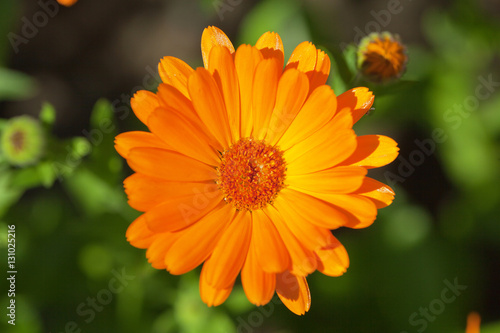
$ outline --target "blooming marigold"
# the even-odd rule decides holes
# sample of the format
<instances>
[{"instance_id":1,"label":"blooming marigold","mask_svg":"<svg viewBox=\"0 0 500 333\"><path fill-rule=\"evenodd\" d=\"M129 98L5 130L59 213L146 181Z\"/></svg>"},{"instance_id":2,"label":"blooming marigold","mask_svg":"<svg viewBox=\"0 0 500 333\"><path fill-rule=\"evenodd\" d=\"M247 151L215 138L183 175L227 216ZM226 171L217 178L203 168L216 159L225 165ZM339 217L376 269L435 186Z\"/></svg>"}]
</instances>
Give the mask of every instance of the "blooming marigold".
<instances>
[{"instance_id":1,"label":"blooming marigold","mask_svg":"<svg viewBox=\"0 0 500 333\"><path fill-rule=\"evenodd\" d=\"M368 169L383 166L395 159L398 153L397 144L390 138L378 135L356 136L351 127L372 105L375 96L366 88L354 88L337 97L326 83L330 68L329 56L309 42L299 44L284 67L283 42L278 34L271 32L264 33L254 46L242 45L236 50L226 35L214 26L203 31L201 44L204 67L195 70L178 58L166 57L160 61L159 70L162 81L157 92L138 91L130 101L137 117L148 126L150 132L127 132L116 136L116 149L135 172L124 183L130 206L144 213L131 224L127 231L127 239L134 246L147 249L146 255L153 267L167 270L172 274L184 274L203 263L200 279L201 299L210 306L220 305L228 298L238 274L249 301L259 306L268 303L276 292L284 304L296 314L304 314L310 308L310 295L306 276L317 270L327 275L338 276L344 273L349 264L346 250L329 230L341 227L365 228L375 220L377 209L391 204L395 193L387 186L366 176Z\"/></svg>"},{"instance_id":2,"label":"blooming marigold","mask_svg":"<svg viewBox=\"0 0 500 333\"><path fill-rule=\"evenodd\" d=\"M481 319L480 315L476 312L470 312L467 317L467 321L466 332L464 333L480 333L480 325Z\"/></svg>"},{"instance_id":3,"label":"blooming marigold","mask_svg":"<svg viewBox=\"0 0 500 333\"><path fill-rule=\"evenodd\" d=\"M372 33L362 39L358 48L358 67L363 75L368 79L377 82L385 82L397 79L402 75L406 68L406 64L408 59L405 48L398 36L394 36L387 31L382 33Z\"/></svg>"},{"instance_id":4,"label":"blooming marigold","mask_svg":"<svg viewBox=\"0 0 500 333\"><path fill-rule=\"evenodd\" d=\"M78 0L57 0L58 3L67 7L73 6Z\"/></svg>"}]
</instances>

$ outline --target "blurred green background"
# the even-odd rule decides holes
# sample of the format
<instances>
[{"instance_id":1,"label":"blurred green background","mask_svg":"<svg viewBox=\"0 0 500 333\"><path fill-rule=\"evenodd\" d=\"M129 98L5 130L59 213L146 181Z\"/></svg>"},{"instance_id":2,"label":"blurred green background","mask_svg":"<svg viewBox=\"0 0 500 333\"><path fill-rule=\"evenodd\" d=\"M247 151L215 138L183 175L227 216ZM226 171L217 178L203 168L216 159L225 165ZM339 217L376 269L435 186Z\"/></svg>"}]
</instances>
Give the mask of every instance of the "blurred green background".
<instances>
[{"instance_id":1,"label":"blurred green background","mask_svg":"<svg viewBox=\"0 0 500 333\"><path fill-rule=\"evenodd\" d=\"M4 278L0 284L1 331L21 333L58 332L371 332L464 332L467 314L474 310L482 316L482 333L500 333L500 4L496 1L375 1L203 0L197 1L81 0L72 8L59 7L51 0L30 1L1 0L0 11L0 67L0 131L6 127L7 119L24 113L40 119L46 136L47 153L38 164L23 168L11 166L0 156L0 246L3 270L7 272L7 225L16 225L16 326L8 325L9 286ZM302 40L309 40L330 54L332 66L329 82L338 94L354 86L367 85L375 92L375 110L354 126L358 134L382 134L394 137L401 147L399 159L371 175L393 186L397 194L393 205L380 211L375 224L364 230L341 229L334 232L347 249L352 264L345 275L336 279L316 273L308 278L312 296L312 309L303 317L297 317L276 301L260 308L249 304L239 284L221 307L208 308L201 302L198 291L198 270L179 277L151 268L145 258L145 251L134 248L125 241L125 230L138 214L127 205L121 182L131 171L113 149L114 135L124 131L145 129L130 111L129 99L137 89L155 90L158 83L157 62L165 55L180 57L194 67L201 65L200 40L203 28L213 24L224 30L236 45L255 42L264 31L278 31L284 42L286 58ZM362 81L355 71L354 45L367 33L379 30L399 34L407 48L410 60L402 81L378 86Z\"/></svg>"}]
</instances>

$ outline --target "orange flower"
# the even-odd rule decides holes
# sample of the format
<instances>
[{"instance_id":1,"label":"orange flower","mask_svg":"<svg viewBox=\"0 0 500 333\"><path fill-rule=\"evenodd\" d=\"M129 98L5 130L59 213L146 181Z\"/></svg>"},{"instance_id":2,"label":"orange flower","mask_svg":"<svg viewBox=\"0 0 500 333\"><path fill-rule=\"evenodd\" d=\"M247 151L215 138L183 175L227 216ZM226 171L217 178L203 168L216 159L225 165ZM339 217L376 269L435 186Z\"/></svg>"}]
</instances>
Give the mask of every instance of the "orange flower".
<instances>
[{"instance_id":1,"label":"orange flower","mask_svg":"<svg viewBox=\"0 0 500 333\"><path fill-rule=\"evenodd\" d=\"M397 79L401 76L405 69L408 58L404 46L400 41L398 36L394 36L386 31L382 33L372 33L361 40L358 50L358 67L363 75L368 79L377 82L384 82Z\"/></svg>"},{"instance_id":2,"label":"orange flower","mask_svg":"<svg viewBox=\"0 0 500 333\"><path fill-rule=\"evenodd\" d=\"M466 333L480 333L480 323L481 319L479 314L476 312L470 312L467 318L467 322Z\"/></svg>"},{"instance_id":3,"label":"orange flower","mask_svg":"<svg viewBox=\"0 0 500 333\"><path fill-rule=\"evenodd\" d=\"M317 270L329 276L342 276L349 264L346 250L329 230L341 227L365 228L375 220L377 209L391 204L395 193L387 186L366 176L367 170L389 164L397 155L397 143L388 137L376 135L356 136L351 127L372 105L375 96L366 88L354 88L337 97L326 83L330 68L329 56L309 42L299 44L284 67L283 45L279 34L268 32L261 36L255 46L241 45L236 51L227 36L219 28L209 27L203 32L201 45L204 67L195 70L176 57L164 57L158 66L163 82L156 93L140 91L132 98L131 105L136 115L152 132L127 132L116 136L116 149L136 173L124 181L130 206L145 213L133 222L127 232L128 242L139 248L148 248L146 255L153 267L167 270L172 274L184 274L203 263L200 279L201 299L210 306L220 305L228 297L239 274L247 298L256 305L267 304L276 292L286 306L296 314L304 314L310 308L310 294L305 277Z\"/></svg>"},{"instance_id":4,"label":"orange flower","mask_svg":"<svg viewBox=\"0 0 500 333\"><path fill-rule=\"evenodd\" d=\"M73 6L78 0L57 0L58 3L67 7Z\"/></svg>"}]
</instances>

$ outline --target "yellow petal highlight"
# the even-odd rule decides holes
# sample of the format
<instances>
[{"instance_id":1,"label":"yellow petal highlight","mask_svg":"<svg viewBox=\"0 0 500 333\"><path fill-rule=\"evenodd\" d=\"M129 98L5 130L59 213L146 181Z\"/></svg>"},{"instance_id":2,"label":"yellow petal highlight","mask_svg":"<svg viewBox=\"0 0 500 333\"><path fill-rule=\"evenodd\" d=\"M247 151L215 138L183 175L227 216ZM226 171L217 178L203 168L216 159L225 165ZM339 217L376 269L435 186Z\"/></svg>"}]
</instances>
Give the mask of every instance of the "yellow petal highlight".
<instances>
[{"instance_id":1,"label":"yellow petal highlight","mask_svg":"<svg viewBox=\"0 0 500 333\"><path fill-rule=\"evenodd\" d=\"M182 235L170 248L165 257L165 263L168 271L172 274L176 275L183 274L193 269L202 263L212 252L226 227L230 223L234 216L232 206L223 204L217 208L187 229Z\"/></svg>"},{"instance_id":2,"label":"yellow petal highlight","mask_svg":"<svg viewBox=\"0 0 500 333\"><path fill-rule=\"evenodd\" d=\"M356 136L350 125L352 125L352 118L349 112L346 110L337 115L319 130L307 138L296 144L285 152L284 157L288 164L287 174L291 176L311 173L331 168L345 161L355 150L357 145Z\"/></svg>"},{"instance_id":3,"label":"yellow petal highlight","mask_svg":"<svg viewBox=\"0 0 500 333\"><path fill-rule=\"evenodd\" d=\"M310 96L304 104L302 108L281 138L278 143L282 149L287 149L296 144L304 140L316 132L332 119L336 111L337 104L336 97L332 89L328 86L321 86L312 92Z\"/></svg>"},{"instance_id":4,"label":"yellow petal highlight","mask_svg":"<svg viewBox=\"0 0 500 333\"><path fill-rule=\"evenodd\" d=\"M283 68L284 62L284 51L283 44L281 38L278 33L272 32L266 32L259 38L255 46L256 48L260 50L265 59L272 58L277 59L279 64L280 64L279 68Z\"/></svg>"},{"instance_id":5,"label":"yellow petal highlight","mask_svg":"<svg viewBox=\"0 0 500 333\"><path fill-rule=\"evenodd\" d=\"M353 154L341 164L346 165L362 166L369 169L383 166L388 164L395 160L398 155L399 149L396 142L392 139L386 136L378 135L366 135L357 137L357 148Z\"/></svg>"},{"instance_id":6,"label":"yellow petal highlight","mask_svg":"<svg viewBox=\"0 0 500 333\"><path fill-rule=\"evenodd\" d=\"M315 192L338 193L350 193L357 190L363 182L364 176L368 173L365 168L353 166L338 166L333 168L313 173L298 175L292 175L287 177L287 182L292 189L303 189Z\"/></svg>"},{"instance_id":7,"label":"yellow petal highlight","mask_svg":"<svg viewBox=\"0 0 500 333\"><path fill-rule=\"evenodd\" d=\"M292 203L296 209L297 214L303 217L303 219L319 227L330 229L336 229L349 223L349 218L341 209L329 203L304 193L287 188L280 191L280 196L286 201Z\"/></svg>"},{"instance_id":8,"label":"yellow petal highlight","mask_svg":"<svg viewBox=\"0 0 500 333\"><path fill-rule=\"evenodd\" d=\"M238 212L235 218L224 232L218 243L210 257L205 263L203 268L205 275L206 282L211 286L217 289L226 289L232 286L242 267L246 258L252 234L252 220L249 212Z\"/></svg>"},{"instance_id":9,"label":"yellow petal highlight","mask_svg":"<svg viewBox=\"0 0 500 333\"><path fill-rule=\"evenodd\" d=\"M354 193L367 197L372 200L378 209L383 208L391 204L394 199L395 194L391 187L376 180L369 177L365 177L362 186Z\"/></svg>"},{"instance_id":10,"label":"yellow petal highlight","mask_svg":"<svg viewBox=\"0 0 500 333\"><path fill-rule=\"evenodd\" d=\"M318 87L322 85L326 84L328 77L330 72L331 64L330 60L327 54L323 51L318 49L317 51L317 55L315 68L312 72L308 72L307 74L309 78L310 82L310 90L311 92Z\"/></svg>"},{"instance_id":11,"label":"yellow petal highlight","mask_svg":"<svg viewBox=\"0 0 500 333\"><path fill-rule=\"evenodd\" d=\"M374 202L365 196L354 194L338 194L316 193L308 191L302 191L305 193L317 198L325 201L335 206L348 217L348 221L344 226L351 228L358 229L367 227L372 224L375 219L377 214L377 210Z\"/></svg>"},{"instance_id":12,"label":"yellow petal highlight","mask_svg":"<svg viewBox=\"0 0 500 333\"><path fill-rule=\"evenodd\" d=\"M291 55L285 68L285 70L291 68L295 68L304 73L306 73L314 70L316 66L317 54L317 50L315 46L310 42L304 41L295 48Z\"/></svg>"},{"instance_id":13,"label":"yellow petal highlight","mask_svg":"<svg viewBox=\"0 0 500 333\"><path fill-rule=\"evenodd\" d=\"M204 65L206 69L208 69L210 50L215 46L223 46L227 48L231 53L231 54L235 52L234 46L227 36L223 31L218 28L213 26L208 26L210 27L205 28L202 35L201 46L202 56Z\"/></svg>"},{"instance_id":14,"label":"yellow petal highlight","mask_svg":"<svg viewBox=\"0 0 500 333\"><path fill-rule=\"evenodd\" d=\"M338 107L338 111L346 108L350 109L353 117L353 123L356 123L362 116L366 114L371 107L374 100L374 96L372 92L368 88L364 87L358 87L347 91L337 97Z\"/></svg>"},{"instance_id":15,"label":"yellow petal highlight","mask_svg":"<svg viewBox=\"0 0 500 333\"><path fill-rule=\"evenodd\" d=\"M308 285L305 277L299 277L295 276L290 272L287 271L276 276L276 292L283 303L289 310L298 315L302 315L310 309L311 301L311 297Z\"/></svg>"},{"instance_id":16,"label":"yellow petal highlight","mask_svg":"<svg viewBox=\"0 0 500 333\"><path fill-rule=\"evenodd\" d=\"M194 70L187 64L183 61L174 57L168 56L161 59L161 60L158 66L159 74L163 82L172 86L179 90L184 96L188 97L187 82L188 78Z\"/></svg>"}]
</instances>

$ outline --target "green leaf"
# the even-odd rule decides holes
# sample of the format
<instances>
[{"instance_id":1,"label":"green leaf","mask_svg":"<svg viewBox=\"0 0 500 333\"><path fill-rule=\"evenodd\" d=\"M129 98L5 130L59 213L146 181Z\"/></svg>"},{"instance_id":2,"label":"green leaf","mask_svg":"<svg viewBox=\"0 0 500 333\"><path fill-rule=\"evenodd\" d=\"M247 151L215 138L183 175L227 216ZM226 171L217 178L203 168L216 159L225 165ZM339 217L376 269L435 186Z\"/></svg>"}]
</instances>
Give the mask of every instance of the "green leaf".
<instances>
[{"instance_id":1,"label":"green leaf","mask_svg":"<svg viewBox=\"0 0 500 333\"><path fill-rule=\"evenodd\" d=\"M0 68L0 100L10 100L25 99L30 97L34 95L36 87L35 81L29 76L20 72L4 68Z\"/></svg>"},{"instance_id":2,"label":"green leaf","mask_svg":"<svg viewBox=\"0 0 500 333\"><path fill-rule=\"evenodd\" d=\"M50 103L46 102L44 103L43 103L41 111L40 110L39 118L44 127L49 130L53 128L52 127L55 121L56 117L56 112L54 108Z\"/></svg>"}]
</instances>

